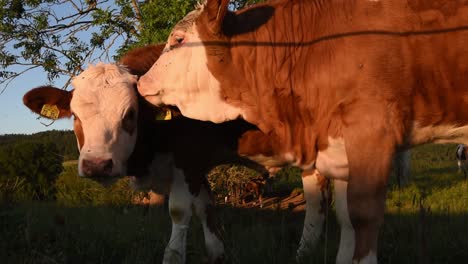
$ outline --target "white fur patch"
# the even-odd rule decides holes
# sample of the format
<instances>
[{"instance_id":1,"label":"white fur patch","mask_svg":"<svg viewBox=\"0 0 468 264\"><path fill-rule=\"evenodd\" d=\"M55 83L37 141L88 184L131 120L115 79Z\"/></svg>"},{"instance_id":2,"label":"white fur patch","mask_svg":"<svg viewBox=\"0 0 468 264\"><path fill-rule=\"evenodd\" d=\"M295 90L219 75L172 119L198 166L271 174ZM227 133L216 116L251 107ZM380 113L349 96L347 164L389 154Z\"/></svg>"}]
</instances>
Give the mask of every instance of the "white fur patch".
<instances>
[{"instance_id":1,"label":"white fur patch","mask_svg":"<svg viewBox=\"0 0 468 264\"><path fill-rule=\"evenodd\" d=\"M183 171L174 167L173 168L173 179L169 199L169 210L171 214L172 222L172 230L170 240L167 246L164 254L163 263L185 263L186 255L186 241L188 229L192 213L191 206L194 198L189 191L189 187L185 181L185 177Z\"/></svg>"},{"instance_id":2,"label":"white fur patch","mask_svg":"<svg viewBox=\"0 0 468 264\"><path fill-rule=\"evenodd\" d=\"M196 208L196 213L202 223L206 249L208 253L209 263L215 263L215 261L220 259L224 254L224 244L216 234L209 229L208 222L208 216L206 212L208 205L211 205L211 199L206 188L201 188L199 195L195 198L194 202L195 210Z\"/></svg>"},{"instance_id":3,"label":"white fur patch","mask_svg":"<svg viewBox=\"0 0 468 264\"><path fill-rule=\"evenodd\" d=\"M136 139L136 131L131 135L125 132L122 127L121 122L127 110L132 107L136 111L138 110L137 103L137 99L134 87L137 81L136 76L130 74L126 68L122 66L114 64L99 64L95 66L91 66L79 75L73 78L72 83L74 90L72 99L70 105L72 112L81 120L84 137L84 144L80 152L79 165L79 174L83 176L82 163L83 159L112 159L113 163L112 175L122 175L126 174L125 163L133 150Z\"/></svg>"},{"instance_id":4,"label":"white fur patch","mask_svg":"<svg viewBox=\"0 0 468 264\"><path fill-rule=\"evenodd\" d=\"M340 138L336 139L329 137L328 140L328 145L327 149L318 152L316 162L316 167L320 172L323 175L329 178L347 180L349 174L348 161L346 152L344 139Z\"/></svg>"},{"instance_id":5,"label":"white fur patch","mask_svg":"<svg viewBox=\"0 0 468 264\"><path fill-rule=\"evenodd\" d=\"M318 173L315 169L312 174L302 178L304 193L304 197L306 201L306 213L304 223L303 230L301 238L297 252L297 258L299 259L308 252L317 242L319 238L321 233L324 220L324 215L321 211L321 203L322 199L321 188L318 182Z\"/></svg>"},{"instance_id":6,"label":"white fur patch","mask_svg":"<svg viewBox=\"0 0 468 264\"><path fill-rule=\"evenodd\" d=\"M352 224L350 220L347 202L347 188L348 182L340 180L334 180L335 200L335 205L337 217L339 221L341 229L339 248L336 259L336 264L346 264L351 263L354 254L355 244L355 233Z\"/></svg>"},{"instance_id":7,"label":"white fur patch","mask_svg":"<svg viewBox=\"0 0 468 264\"><path fill-rule=\"evenodd\" d=\"M220 84L218 80L212 75L207 66L207 54L195 26L193 26L193 30L189 30L185 35L185 44L182 46L164 53L147 73L140 78L138 86L139 92L151 103L156 105L163 104L177 106L183 115L190 118L218 123L236 119L242 116L245 118L243 111L239 108L229 105L221 95Z\"/></svg>"}]
</instances>

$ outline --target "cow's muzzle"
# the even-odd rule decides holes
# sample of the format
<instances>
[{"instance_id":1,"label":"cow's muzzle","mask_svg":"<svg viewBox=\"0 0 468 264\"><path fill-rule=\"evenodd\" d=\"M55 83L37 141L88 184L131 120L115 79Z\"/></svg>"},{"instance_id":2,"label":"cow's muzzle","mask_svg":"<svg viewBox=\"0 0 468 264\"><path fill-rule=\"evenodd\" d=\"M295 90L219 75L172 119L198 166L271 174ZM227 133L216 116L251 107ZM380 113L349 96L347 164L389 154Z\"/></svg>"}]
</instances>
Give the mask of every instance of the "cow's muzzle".
<instances>
[{"instance_id":1,"label":"cow's muzzle","mask_svg":"<svg viewBox=\"0 0 468 264\"><path fill-rule=\"evenodd\" d=\"M113 163L112 159L101 159L95 158L97 159L84 159L82 162L82 171L84 175L84 176L92 178L108 178L112 176Z\"/></svg>"}]
</instances>

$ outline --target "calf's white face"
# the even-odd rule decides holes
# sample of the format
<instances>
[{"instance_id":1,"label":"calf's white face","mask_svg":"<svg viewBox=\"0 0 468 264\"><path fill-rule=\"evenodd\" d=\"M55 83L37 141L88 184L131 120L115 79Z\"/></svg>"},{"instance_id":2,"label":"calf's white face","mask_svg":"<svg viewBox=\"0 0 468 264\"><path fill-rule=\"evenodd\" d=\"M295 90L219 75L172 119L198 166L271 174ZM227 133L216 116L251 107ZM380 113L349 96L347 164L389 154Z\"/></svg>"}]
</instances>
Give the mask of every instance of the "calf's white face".
<instances>
[{"instance_id":1,"label":"calf's white face","mask_svg":"<svg viewBox=\"0 0 468 264\"><path fill-rule=\"evenodd\" d=\"M126 164L136 143L137 131L138 103L136 88L137 77L130 74L125 67L114 64L100 64L90 67L72 80L74 91L68 91L50 86L43 86L32 89L24 95L23 101L26 106L36 113L48 118L62 118L74 116L74 128L80 152L79 163L79 172L81 176L108 178L126 175Z\"/></svg>"},{"instance_id":2,"label":"calf's white face","mask_svg":"<svg viewBox=\"0 0 468 264\"><path fill-rule=\"evenodd\" d=\"M133 150L136 141L137 131L138 104L135 89L137 79L121 66L113 64L100 64L90 67L72 80L72 84L75 89L69 106L75 118L74 128L80 150L79 165L79 175L92 177L99 176L105 177L120 176L126 174L126 162Z\"/></svg>"}]
</instances>

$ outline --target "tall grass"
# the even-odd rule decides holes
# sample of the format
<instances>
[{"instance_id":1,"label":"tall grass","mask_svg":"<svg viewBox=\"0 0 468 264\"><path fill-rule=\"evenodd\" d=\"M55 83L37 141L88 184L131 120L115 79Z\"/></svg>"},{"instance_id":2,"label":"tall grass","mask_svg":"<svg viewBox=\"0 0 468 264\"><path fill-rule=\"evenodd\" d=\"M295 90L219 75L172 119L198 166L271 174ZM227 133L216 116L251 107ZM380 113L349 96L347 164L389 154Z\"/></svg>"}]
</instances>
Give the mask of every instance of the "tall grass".
<instances>
[{"instance_id":1,"label":"tall grass","mask_svg":"<svg viewBox=\"0 0 468 264\"><path fill-rule=\"evenodd\" d=\"M161 263L163 252L170 235L170 219L166 209L158 207L146 207L131 205L125 207L115 206L110 203L89 203L77 207L75 202L68 203L25 203L14 207L1 207L0 214L0 263ZM379 263L433 263L466 263L468 259L468 184L457 170L453 155L454 147L449 145L436 146L430 145L413 150L412 177L409 185L399 189L392 183L389 187L385 220L380 232ZM218 207L217 213L226 247L226 263L295 263L295 252L302 229L304 212L296 213L289 210L267 210ZM316 249L304 259L303 263L334 263L339 241L339 230L333 211L329 211L326 240L323 236ZM203 233L198 220L193 219L188 238L188 263L204 263L205 257L203 241ZM278 187L285 188L289 179L291 190L301 179L289 174ZM81 199L74 196L72 202Z\"/></svg>"}]
</instances>

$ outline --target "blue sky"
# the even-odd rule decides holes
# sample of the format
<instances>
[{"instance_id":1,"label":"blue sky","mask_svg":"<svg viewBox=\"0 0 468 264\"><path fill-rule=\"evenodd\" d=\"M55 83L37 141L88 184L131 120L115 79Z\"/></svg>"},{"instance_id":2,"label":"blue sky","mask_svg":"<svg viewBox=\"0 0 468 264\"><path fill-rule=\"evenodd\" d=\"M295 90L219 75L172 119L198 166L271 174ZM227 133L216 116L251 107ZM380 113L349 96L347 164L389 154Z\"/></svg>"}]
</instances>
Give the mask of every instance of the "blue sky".
<instances>
[{"instance_id":1,"label":"blue sky","mask_svg":"<svg viewBox=\"0 0 468 264\"><path fill-rule=\"evenodd\" d=\"M50 124L50 120L43 119L37 120L38 115L31 112L28 108L23 105L22 100L23 95L32 88L42 85L48 84L47 75L45 72L37 69L27 73L17 78L13 81L10 84L0 96L0 134L29 134L47 130L57 130L72 129L72 121L69 119L58 120L48 127L40 123ZM62 87L66 80L60 79L53 83L58 87Z\"/></svg>"},{"instance_id":2,"label":"blue sky","mask_svg":"<svg viewBox=\"0 0 468 264\"><path fill-rule=\"evenodd\" d=\"M32 88L43 85L50 84L47 78L47 74L43 71L39 69L35 69L18 77L12 81L0 96L0 135L7 134L29 134L49 130L72 130L72 119L66 119L58 120L49 126L46 126L40 123L50 124L52 121L45 119L37 119L38 115L31 112L28 108L23 105L22 100L23 95ZM60 15L68 15L73 10L68 6L62 6L54 10ZM53 85L60 88L65 84L67 78L64 77L54 80ZM92 32L84 32L79 35L80 38L89 38ZM5 86L0 84L0 93ZM83 62L85 69L89 62ZM114 47L117 47L121 44L118 41ZM112 6L113 2L107 4ZM110 56L114 55L112 50ZM18 71L18 67L14 69ZM88 40L82 39L86 42Z\"/></svg>"}]
</instances>

